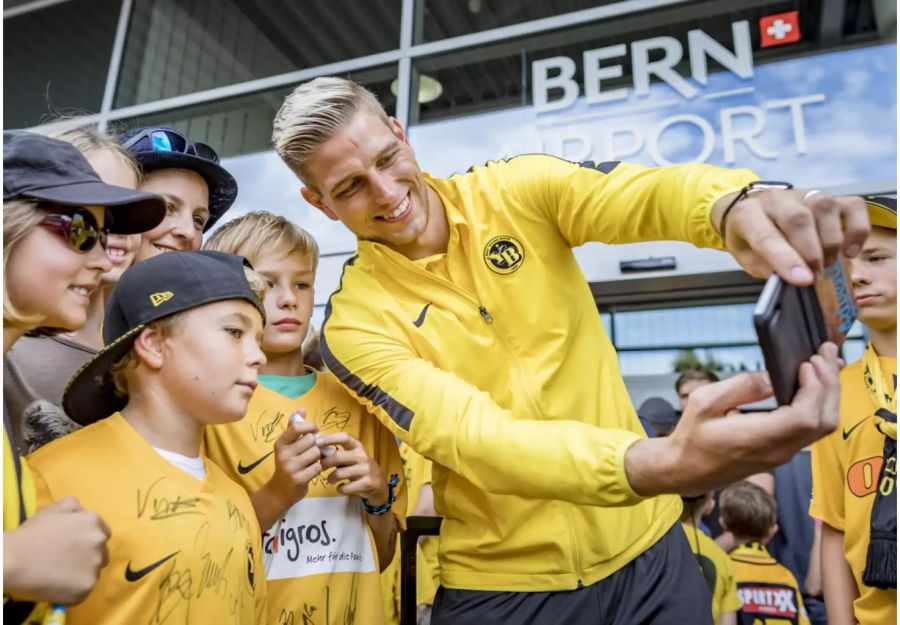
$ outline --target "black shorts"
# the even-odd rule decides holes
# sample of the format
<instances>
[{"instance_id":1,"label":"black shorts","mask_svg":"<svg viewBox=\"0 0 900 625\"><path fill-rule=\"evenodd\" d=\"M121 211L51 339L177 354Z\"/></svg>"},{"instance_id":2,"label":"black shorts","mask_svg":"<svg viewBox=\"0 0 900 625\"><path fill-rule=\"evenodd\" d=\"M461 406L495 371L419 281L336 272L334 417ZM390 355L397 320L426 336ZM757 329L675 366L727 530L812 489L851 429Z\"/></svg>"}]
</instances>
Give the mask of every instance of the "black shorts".
<instances>
[{"instance_id":1,"label":"black shorts","mask_svg":"<svg viewBox=\"0 0 900 625\"><path fill-rule=\"evenodd\" d=\"M710 592L680 524L675 524L657 543L613 575L590 586L570 591L538 592L493 592L439 588L435 597L431 625L712 625Z\"/></svg>"}]
</instances>

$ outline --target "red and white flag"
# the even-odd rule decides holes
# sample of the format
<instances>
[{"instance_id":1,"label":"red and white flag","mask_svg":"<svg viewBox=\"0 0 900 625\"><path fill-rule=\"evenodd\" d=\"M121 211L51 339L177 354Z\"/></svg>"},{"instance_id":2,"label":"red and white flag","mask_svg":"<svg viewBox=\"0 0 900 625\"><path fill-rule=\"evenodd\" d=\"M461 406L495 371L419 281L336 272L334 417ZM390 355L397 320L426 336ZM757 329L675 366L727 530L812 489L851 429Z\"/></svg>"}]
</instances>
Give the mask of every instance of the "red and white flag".
<instances>
[{"instance_id":1,"label":"red and white flag","mask_svg":"<svg viewBox=\"0 0 900 625\"><path fill-rule=\"evenodd\" d=\"M763 48L787 44L799 41L801 37L799 21L799 11L793 11L771 15L760 18L759 22L760 38L760 47Z\"/></svg>"}]
</instances>

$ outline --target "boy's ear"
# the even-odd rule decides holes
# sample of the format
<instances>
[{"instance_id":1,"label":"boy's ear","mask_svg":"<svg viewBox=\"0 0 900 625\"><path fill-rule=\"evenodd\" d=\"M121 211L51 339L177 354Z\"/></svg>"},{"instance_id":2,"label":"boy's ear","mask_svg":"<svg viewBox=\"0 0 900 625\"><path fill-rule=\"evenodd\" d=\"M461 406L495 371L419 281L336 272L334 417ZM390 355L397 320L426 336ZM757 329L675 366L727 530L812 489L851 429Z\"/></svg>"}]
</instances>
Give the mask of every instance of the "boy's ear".
<instances>
[{"instance_id":1,"label":"boy's ear","mask_svg":"<svg viewBox=\"0 0 900 625\"><path fill-rule=\"evenodd\" d=\"M714 496L709 496L706 500L703 509L703 516L708 516L714 510L715 504Z\"/></svg>"},{"instance_id":2,"label":"boy's ear","mask_svg":"<svg viewBox=\"0 0 900 625\"><path fill-rule=\"evenodd\" d=\"M721 511L720 509L719 524L723 531L728 532L726 531L730 531L726 524L725 520L721 515Z\"/></svg>"},{"instance_id":3,"label":"boy's ear","mask_svg":"<svg viewBox=\"0 0 900 625\"><path fill-rule=\"evenodd\" d=\"M339 220L338 216L325 204L320 194L309 187L303 186L301 189L301 195L305 201L317 208L332 220L337 221Z\"/></svg>"},{"instance_id":4,"label":"boy's ear","mask_svg":"<svg viewBox=\"0 0 900 625\"><path fill-rule=\"evenodd\" d=\"M158 327L153 323L142 330L138 335L134 342L133 347L140 361L152 369L160 369L164 361L163 342L164 338Z\"/></svg>"}]
</instances>

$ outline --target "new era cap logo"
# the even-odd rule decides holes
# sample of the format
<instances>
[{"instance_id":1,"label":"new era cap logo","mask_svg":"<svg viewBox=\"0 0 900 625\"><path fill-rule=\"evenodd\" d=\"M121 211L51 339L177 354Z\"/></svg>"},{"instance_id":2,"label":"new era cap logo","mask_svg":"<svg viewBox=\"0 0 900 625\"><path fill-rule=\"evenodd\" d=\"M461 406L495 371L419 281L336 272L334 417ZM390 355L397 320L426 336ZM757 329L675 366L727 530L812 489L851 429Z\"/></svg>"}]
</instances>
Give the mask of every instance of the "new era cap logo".
<instances>
[{"instance_id":1,"label":"new era cap logo","mask_svg":"<svg viewBox=\"0 0 900 625\"><path fill-rule=\"evenodd\" d=\"M151 294L150 297L151 304L155 307L157 307L170 299L174 296L174 293L170 291L164 291Z\"/></svg>"}]
</instances>

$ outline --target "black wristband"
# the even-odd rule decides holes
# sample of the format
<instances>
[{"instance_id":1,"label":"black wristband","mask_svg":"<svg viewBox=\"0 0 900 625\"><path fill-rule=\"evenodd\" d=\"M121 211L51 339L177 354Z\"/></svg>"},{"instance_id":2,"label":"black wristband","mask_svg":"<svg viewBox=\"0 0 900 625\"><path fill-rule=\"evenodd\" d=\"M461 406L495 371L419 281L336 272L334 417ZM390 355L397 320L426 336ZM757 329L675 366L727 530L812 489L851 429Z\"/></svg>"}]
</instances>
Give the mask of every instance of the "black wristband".
<instances>
[{"instance_id":1,"label":"black wristband","mask_svg":"<svg viewBox=\"0 0 900 625\"><path fill-rule=\"evenodd\" d=\"M754 181L742 188L737 195L726 208L720 221L720 226L719 230L722 241L726 243L726 226L727 218L734 207L741 201L745 199L752 194L760 191L772 189L779 189L784 190L793 188L792 183L773 181Z\"/></svg>"},{"instance_id":2,"label":"black wristband","mask_svg":"<svg viewBox=\"0 0 900 625\"><path fill-rule=\"evenodd\" d=\"M385 514L391 509L392 505L396 499L396 495L394 491L399 482L399 478L397 474L392 474L388 482L388 498L387 502L379 506L372 506L367 499L363 498L363 506L366 513L376 516L380 516Z\"/></svg>"}]
</instances>

